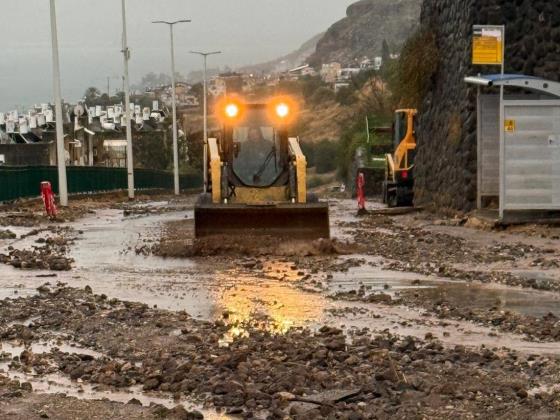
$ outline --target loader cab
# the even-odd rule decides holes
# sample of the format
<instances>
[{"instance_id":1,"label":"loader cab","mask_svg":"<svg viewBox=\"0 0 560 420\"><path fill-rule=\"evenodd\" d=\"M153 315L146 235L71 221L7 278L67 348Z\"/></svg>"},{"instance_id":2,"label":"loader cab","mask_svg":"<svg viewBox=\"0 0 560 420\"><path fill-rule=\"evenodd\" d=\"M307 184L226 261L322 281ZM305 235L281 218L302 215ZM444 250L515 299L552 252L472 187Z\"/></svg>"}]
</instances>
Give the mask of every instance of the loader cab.
<instances>
[{"instance_id":1,"label":"loader cab","mask_svg":"<svg viewBox=\"0 0 560 420\"><path fill-rule=\"evenodd\" d=\"M395 113L394 131L394 135L393 144L395 150L400 144L404 139L408 131L408 115L404 111L400 111Z\"/></svg>"},{"instance_id":2,"label":"loader cab","mask_svg":"<svg viewBox=\"0 0 560 420\"><path fill-rule=\"evenodd\" d=\"M253 106L248 109L248 113L245 118L229 130L233 147L232 171L243 185L253 187L267 187L273 185L283 171L286 162L282 155L283 143L287 140L282 129L273 125L267 117L266 108L257 106Z\"/></svg>"},{"instance_id":3,"label":"loader cab","mask_svg":"<svg viewBox=\"0 0 560 420\"><path fill-rule=\"evenodd\" d=\"M287 180L289 163L288 146L288 124L274 117L278 110L272 109L269 104L236 104L226 106L225 110L226 116L223 120L224 127L220 145L224 153L224 160L228 165L228 183L235 187L265 188L286 184Z\"/></svg>"}]
</instances>

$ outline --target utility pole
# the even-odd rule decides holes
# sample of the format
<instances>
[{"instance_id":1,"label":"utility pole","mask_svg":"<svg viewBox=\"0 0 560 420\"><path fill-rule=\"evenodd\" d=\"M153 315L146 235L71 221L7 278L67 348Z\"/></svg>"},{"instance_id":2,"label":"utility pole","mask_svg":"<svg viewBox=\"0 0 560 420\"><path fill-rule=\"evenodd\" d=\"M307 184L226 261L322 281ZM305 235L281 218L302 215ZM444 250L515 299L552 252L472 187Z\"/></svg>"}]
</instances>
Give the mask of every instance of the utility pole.
<instances>
[{"instance_id":1,"label":"utility pole","mask_svg":"<svg viewBox=\"0 0 560 420\"><path fill-rule=\"evenodd\" d=\"M125 4L125 0L122 0L122 16L123 32L122 39L123 43L124 71L124 79L123 79L125 98L125 113L127 144L127 161L128 183L128 196L130 200L133 200L135 196L134 186L133 151L131 125L130 94L128 62L130 58L130 51L127 44L126 10Z\"/></svg>"},{"instance_id":2,"label":"utility pole","mask_svg":"<svg viewBox=\"0 0 560 420\"><path fill-rule=\"evenodd\" d=\"M107 94L109 98L111 97L110 90L110 78L108 75L107 80Z\"/></svg>"},{"instance_id":3,"label":"utility pole","mask_svg":"<svg viewBox=\"0 0 560 420\"><path fill-rule=\"evenodd\" d=\"M53 90L55 106L57 153L58 180L60 201L60 205L64 207L68 206L68 195L65 153L63 122L61 93L60 72L56 16L55 0L50 0L50 13L51 25L52 47L53 83Z\"/></svg>"},{"instance_id":4,"label":"utility pole","mask_svg":"<svg viewBox=\"0 0 560 420\"><path fill-rule=\"evenodd\" d=\"M174 172L174 191L175 195L180 195L179 170L178 145L177 122L176 90L175 73L174 35L173 30L174 25L181 23L190 23L192 20L178 20L173 22L163 21L153 21L154 24L165 24L169 26L170 34L171 63L172 93L172 100L173 128L172 126L173 134L173 150Z\"/></svg>"},{"instance_id":5,"label":"utility pole","mask_svg":"<svg viewBox=\"0 0 560 420\"><path fill-rule=\"evenodd\" d=\"M192 51L190 53L199 55L203 57L203 104L204 126L204 134L203 139L204 143L203 148L203 165L204 193L206 193L208 189L208 170L207 166L208 154L208 118L207 95L207 60L208 56L220 54L222 53L221 51L207 52Z\"/></svg>"}]
</instances>

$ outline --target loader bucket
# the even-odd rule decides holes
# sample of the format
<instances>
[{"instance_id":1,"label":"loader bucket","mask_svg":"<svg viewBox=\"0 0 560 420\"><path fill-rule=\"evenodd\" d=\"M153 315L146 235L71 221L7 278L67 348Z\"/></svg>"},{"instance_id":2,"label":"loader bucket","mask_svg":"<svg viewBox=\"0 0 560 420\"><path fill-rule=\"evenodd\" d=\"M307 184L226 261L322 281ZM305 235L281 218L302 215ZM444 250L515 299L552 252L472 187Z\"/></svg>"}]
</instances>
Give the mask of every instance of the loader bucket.
<instances>
[{"instance_id":1,"label":"loader bucket","mask_svg":"<svg viewBox=\"0 0 560 420\"><path fill-rule=\"evenodd\" d=\"M195 238L224 235L241 237L260 236L267 236L291 239L301 239L310 240L322 238L330 238L329 217L328 203L314 203L312 204L302 204L265 206L200 204L195 207Z\"/></svg>"}]
</instances>

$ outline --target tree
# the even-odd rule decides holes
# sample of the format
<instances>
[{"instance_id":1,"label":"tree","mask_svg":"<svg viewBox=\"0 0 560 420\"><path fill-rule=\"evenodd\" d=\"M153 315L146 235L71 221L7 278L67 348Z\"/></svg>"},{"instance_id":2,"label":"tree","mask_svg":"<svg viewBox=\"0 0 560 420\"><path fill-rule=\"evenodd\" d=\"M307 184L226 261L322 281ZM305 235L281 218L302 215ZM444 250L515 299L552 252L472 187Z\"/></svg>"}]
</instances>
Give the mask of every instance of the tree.
<instances>
[{"instance_id":1,"label":"tree","mask_svg":"<svg viewBox=\"0 0 560 420\"><path fill-rule=\"evenodd\" d=\"M101 96L101 93L99 89L95 87L90 87L85 91L84 95L85 99L87 105L93 105L97 99Z\"/></svg>"},{"instance_id":2,"label":"tree","mask_svg":"<svg viewBox=\"0 0 560 420\"><path fill-rule=\"evenodd\" d=\"M384 39L382 43L382 58L384 63L388 62L391 58L391 54L389 46L386 40Z\"/></svg>"},{"instance_id":3,"label":"tree","mask_svg":"<svg viewBox=\"0 0 560 420\"><path fill-rule=\"evenodd\" d=\"M337 143L333 141L324 140L316 144L314 152L314 157L316 170L318 174L322 174L327 173L333 171L337 168L337 151L338 147Z\"/></svg>"}]
</instances>

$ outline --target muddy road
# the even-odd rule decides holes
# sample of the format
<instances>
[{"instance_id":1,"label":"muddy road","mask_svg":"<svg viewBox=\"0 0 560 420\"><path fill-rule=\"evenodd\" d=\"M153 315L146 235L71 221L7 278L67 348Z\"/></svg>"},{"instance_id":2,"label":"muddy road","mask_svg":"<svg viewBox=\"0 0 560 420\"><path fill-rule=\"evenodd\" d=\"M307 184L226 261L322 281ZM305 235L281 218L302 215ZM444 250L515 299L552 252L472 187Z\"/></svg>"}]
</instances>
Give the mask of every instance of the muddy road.
<instances>
[{"instance_id":1,"label":"muddy road","mask_svg":"<svg viewBox=\"0 0 560 420\"><path fill-rule=\"evenodd\" d=\"M66 219L48 224L31 207L29 224L12 208L3 212L0 236L0 417L5 418L401 418L560 418L560 228L528 226L496 231L473 218L440 218L425 213L355 215L355 204L348 200L331 200L332 240L311 243L244 240L197 243L192 239L194 197L176 199L148 198L135 205L106 201L74 209Z\"/></svg>"}]
</instances>

